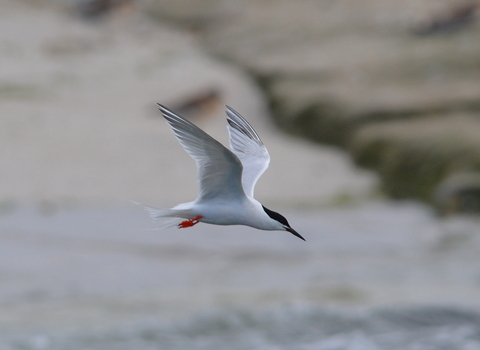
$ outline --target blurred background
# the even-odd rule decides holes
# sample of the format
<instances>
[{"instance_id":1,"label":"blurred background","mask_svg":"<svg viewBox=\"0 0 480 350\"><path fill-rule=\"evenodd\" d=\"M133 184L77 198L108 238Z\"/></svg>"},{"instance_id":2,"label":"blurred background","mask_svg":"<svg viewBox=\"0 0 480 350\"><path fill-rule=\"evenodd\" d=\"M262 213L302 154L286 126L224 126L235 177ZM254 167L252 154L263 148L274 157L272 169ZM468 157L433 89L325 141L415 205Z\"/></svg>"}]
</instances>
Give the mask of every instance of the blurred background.
<instances>
[{"instance_id":1,"label":"blurred background","mask_svg":"<svg viewBox=\"0 0 480 350\"><path fill-rule=\"evenodd\" d=\"M462 349L480 349L480 119L480 2L467 0L300 0L0 0L0 349ZM284 214L306 242L286 233L258 231L250 228L201 225L185 230L156 230L143 209L130 201L166 208L197 198L195 165L176 140L155 106L157 101L186 117L223 143L228 144L224 107L227 103L249 120L262 138L272 157L270 167L257 184L256 198L268 207Z\"/></svg>"}]
</instances>

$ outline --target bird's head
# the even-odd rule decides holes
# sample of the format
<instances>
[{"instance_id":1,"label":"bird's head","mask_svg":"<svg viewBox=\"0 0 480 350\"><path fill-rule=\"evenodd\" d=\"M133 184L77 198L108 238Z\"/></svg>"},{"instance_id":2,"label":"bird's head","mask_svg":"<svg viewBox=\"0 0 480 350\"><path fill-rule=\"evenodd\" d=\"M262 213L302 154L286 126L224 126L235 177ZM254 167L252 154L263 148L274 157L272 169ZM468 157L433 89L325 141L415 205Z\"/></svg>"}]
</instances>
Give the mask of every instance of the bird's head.
<instances>
[{"instance_id":1,"label":"bird's head","mask_svg":"<svg viewBox=\"0 0 480 350\"><path fill-rule=\"evenodd\" d=\"M273 220L278 223L278 230L283 230L287 231L291 233L297 237L305 241L305 239L297 232L292 228L290 226L286 218L282 215L277 212L271 210L262 205L263 208L267 215Z\"/></svg>"}]
</instances>

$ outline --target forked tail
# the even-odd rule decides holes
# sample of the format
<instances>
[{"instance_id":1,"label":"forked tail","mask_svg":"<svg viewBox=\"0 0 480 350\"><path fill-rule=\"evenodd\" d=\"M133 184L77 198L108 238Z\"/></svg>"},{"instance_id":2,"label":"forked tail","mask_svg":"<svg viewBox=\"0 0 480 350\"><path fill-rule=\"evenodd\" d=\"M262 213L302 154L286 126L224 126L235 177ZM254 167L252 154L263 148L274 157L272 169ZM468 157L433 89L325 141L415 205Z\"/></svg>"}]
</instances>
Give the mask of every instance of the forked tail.
<instances>
[{"instance_id":1,"label":"forked tail","mask_svg":"<svg viewBox=\"0 0 480 350\"><path fill-rule=\"evenodd\" d=\"M136 204L140 205L146 209L149 213L149 215L153 222L158 223L157 228L162 229L162 228L177 227L186 219L189 219L189 214L186 210L172 209L158 209L150 206L144 205L140 203L134 202Z\"/></svg>"}]
</instances>

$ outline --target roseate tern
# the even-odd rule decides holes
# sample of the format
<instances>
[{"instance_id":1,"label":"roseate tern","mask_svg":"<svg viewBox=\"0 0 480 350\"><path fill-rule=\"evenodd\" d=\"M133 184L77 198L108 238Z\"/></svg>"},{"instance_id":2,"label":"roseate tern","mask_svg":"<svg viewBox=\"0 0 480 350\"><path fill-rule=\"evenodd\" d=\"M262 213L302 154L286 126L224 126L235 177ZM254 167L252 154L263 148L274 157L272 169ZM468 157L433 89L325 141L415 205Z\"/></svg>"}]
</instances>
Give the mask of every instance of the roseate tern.
<instances>
[{"instance_id":1,"label":"roseate tern","mask_svg":"<svg viewBox=\"0 0 480 350\"><path fill-rule=\"evenodd\" d=\"M163 106L158 104L160 110L180 143L188 154L195 160L197 167L197 180L199 187L199 196L194 202L182 203L170 209L161 209L145 206L153 220L159 222L161 227L168 227L175 226L182 228L192 227L199 222L218 225L244 225L263 230L280 231L287 231L301 239L306 240L290 226L286 218L280 214L267 208L253 198L255 183L268 167L270 160L269 153L258 135L249 123L238 113L227 105L226 110L231 151L192 123Z\"/></svg>"}]
</instances>

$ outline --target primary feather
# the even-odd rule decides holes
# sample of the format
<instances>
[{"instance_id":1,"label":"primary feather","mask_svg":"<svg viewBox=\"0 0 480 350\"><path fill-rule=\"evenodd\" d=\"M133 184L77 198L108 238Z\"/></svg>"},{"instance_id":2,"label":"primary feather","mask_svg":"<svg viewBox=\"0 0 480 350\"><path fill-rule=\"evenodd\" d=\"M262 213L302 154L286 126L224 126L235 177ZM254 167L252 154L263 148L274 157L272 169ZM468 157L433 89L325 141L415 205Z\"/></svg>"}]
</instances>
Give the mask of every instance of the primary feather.
<instances>
[{"instance_id":1,"label":"primary feather","mask_svg":"<svg viewBox=\"0 0 480 350\"><path fill-rule=\"evenodd\" d=\"M187 120L177 115L162 105L158 105L160 109L180 143L188 154L197 162L197 180L199 184L199 197L196 202L208 201L212 199L227 200L237 200L239 196L244 195L244 191L242 187L242 173L243 167L238 157L225 147L202 130Z\"/></svg>"},{"instance_id":2,"label":"primary feather","mask_svg":"<svg viewBox=\"0 0 480 350\"><path fill-rule=\"evenodd\" d=\"M257 181L269 165L270 157L266 148L256 132L244 118L234 110L227 106L227 126L230 137L231 151L196 126L163 106L159 105L160 110L180 143L189 155L197 162L197 180L199 184L199 197L193 202L180 204L170 209L164 210L145 206L152 218L162 227L176 226L180 228L191 227L200 222L219 225L245 225L264 230L287 231L304 240L289 224L286 218L278 213L266 208L253 198L254 188Z\"/></svg>"},{"instance_id":3,"label":"primary feather","mask_svg":"<svg viewBox=\"0 0 480 350\"><path fill-rule=\"evenodd\" d=\"M227 112L228 129L230 137L230 147L235 154L240 160L243 166L243 170L242 181L243 189L246 195L253 198L254 194L254 188L259 178L269 166L270 158L268 151L258 135L248 122L237 112L227 105Z\"/></svg>"}]
</instances>

